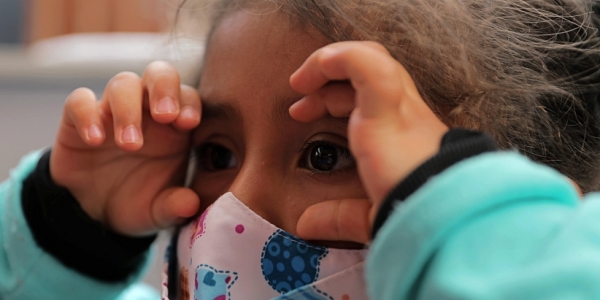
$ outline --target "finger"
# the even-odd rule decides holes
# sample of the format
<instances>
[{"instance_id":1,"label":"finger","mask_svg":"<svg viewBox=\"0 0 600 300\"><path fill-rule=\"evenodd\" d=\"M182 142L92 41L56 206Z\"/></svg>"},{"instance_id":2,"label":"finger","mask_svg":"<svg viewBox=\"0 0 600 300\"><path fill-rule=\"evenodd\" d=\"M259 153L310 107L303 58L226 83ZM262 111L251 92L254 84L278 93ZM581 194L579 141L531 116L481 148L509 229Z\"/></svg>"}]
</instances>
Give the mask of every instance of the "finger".
<instances>
[{"instance_id":1,"label":"finger","mask_svg":"<svg viewBox=\"0 0 600 300\"><path fill-rule=\"evenodd\" d=\"M200 202L199 198L195 192L189 188L177 187L176 187L163 190L152 203L151 211L153 220L157 228L162 229L179 224L196 214L200 206Z\"/></svg>"},{"instance_id":2,"label":"finger","mask_svg":"<svg viewBox=\"0 0 600 300\"><path fill-rule=\"evenodd\" d=\"M354 108L354 102L355 92L349 82L345 81L334 81L327 84L315 92L298 101L291 106L289 111L292 118L298 121L305 122L311 122L321 118L327 115L331 115L335 117L348 117L351 112Z\"/></svg>"},{"instance_id":3,"label":"finger","mask_svg":"<svg viewBox=\"0 0 600 300\"><path fill-rule=\"evenodd\" d=\"M102 221L112 229L125 235L138 236L155 233L156 231L182 223L188 218L194 216L199 208L199 199L196 193L190 189L181 187L174 187L162 190L152 201L150 204L142 201L131 201L128 203L122 203L109 208L110 212L106 215L113 217L104 221Z\"/></svg>"},{"instance_id":4,"label":"finger","mask_svg":"<svg viewBox=\"0 0 600 300\"><path fill-rule=\"evenodd\" d=\"M78 88L71 93L67 98L64 106L63 119L67 125L75 127L81 138L85 143L91 146L96 146L100 145L104 142L105 136L103 125L99 114L96 96L92 90L85 88Z\"/></svg>"},{"instance_id":5,"label":"finger","mask_svg":"<svg viewBox=\"0 0 600 300\"><path fill-rule=\"evenodd\" d=\"M370 233L369 212L371 205L369 201L365 199L345 199L343 200L332 200L316 204L309 207L301 216L297 225L297 233L301 238L309 240L350 241L365 244L369 242Z\"/></svg>"},{"instance_id":6,"label":"finger","mask_svg":"<svg viewBox=\"0 0 600 300\"><path fill-rule=\"evenodd\" d=\"M357 50L366 55L359 58L361 64L370 64L372 68L378 68L382 67L371 62L371 56L378 55L389 56L389 52L381 45L375 42L361 41L349 41L330 44L319 49L311 54L305 61L302 66L291 75L290 82L293 88L298 92L304 94L309 94L314 92L331 80L348 80L350 75L343 71L345 70L329 69L336 66L324 66L332 56L336 56L342 53L352 50Z\"/></svg>"},{"instance_id":7,"label":"finger","mask_svg":"<svg viewBox=\"0 0 600 300\"><path fill-rule=\"evenodd\" d=\"M105 90L102 103L103 110L111 114L113 119L114 127L114 138L117 145L122 149L128 151L134 151L139 149L143 144L143 137L141 128L142 112L142 95L141 79L137 74L129 72L122 72L111 79Z\"/></svg>"},{"instance_id":8,"label":"finger","mask_svg":"<svg viewBox=\"0 0 600 300\"><path fill-rule=\"evenodd\" d=\"M201 102L197 90L189 86L185 85L181 85L181 108L180 113L174 123L175 127L182 130L189 130L195 128L200 123L201 113Z\"/></svg>"},{"instance_id":9,"label":"finger","mask_svg":"<svg viewBox=\"0 0 600 300\"><path fill-rule=\"evenodd\" d=\"M329 81L334 80L349 80L356 91L356 107L360 107L364 118L380 118L398 110L399 100L409 96L419 95L414 83L403 67L380 45L370 42L359 42L353 41L333 44L324 47L313 53L297 71L290 77L290 83L295 90L302 94L312 94Z\"/></svg>"},{"instance_id":10,"label":"finger","mask_svg":"<svg viewBox=\"0 0 600 300\"><path fill-rule=\"evenodd\" d=\"M180 78L176 69L169 63L161 61L156 61L148 65L143 74L142 81L144 89L148 94L150 112L154 120L160 123L164 124L172 122L178 117L180 110Z\"/></svg>"}]
</instances>

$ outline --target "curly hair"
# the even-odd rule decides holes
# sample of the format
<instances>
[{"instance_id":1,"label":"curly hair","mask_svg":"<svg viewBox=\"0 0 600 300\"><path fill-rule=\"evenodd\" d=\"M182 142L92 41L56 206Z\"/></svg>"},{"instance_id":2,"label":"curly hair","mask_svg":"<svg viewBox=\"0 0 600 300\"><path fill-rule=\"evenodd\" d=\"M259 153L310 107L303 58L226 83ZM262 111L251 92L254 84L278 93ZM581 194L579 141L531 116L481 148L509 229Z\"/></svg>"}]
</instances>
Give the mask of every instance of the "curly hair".
<instances>
[{"instance_id":1,"label":"curly hair","mask_svg":"<svg viewBox=\"0 0 600 300\"><path fill-rule=\"evenodd\" d=\"M202 4L212 12L206 42L210 43L212 33L226 14L242 9L265 9L286 14L299 26L312 26L332 42L352 40L369 40L381 43L411 74L423 98L435 113L450 127L462 127L484 131L491 135L502 149L516 149L533 160L550 166L577 182L584 193L600 189L600 110L599 106L600 72L600 2L596 0L215 0L212 5Z\"/></svg>"}]
</instances>

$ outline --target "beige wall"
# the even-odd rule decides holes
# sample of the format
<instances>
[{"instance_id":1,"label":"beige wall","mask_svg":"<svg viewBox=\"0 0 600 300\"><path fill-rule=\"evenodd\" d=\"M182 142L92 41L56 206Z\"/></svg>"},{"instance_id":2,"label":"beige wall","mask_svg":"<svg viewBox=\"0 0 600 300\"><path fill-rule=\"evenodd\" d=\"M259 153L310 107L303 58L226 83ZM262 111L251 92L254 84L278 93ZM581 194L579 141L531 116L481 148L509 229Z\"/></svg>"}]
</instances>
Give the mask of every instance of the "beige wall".
<instances>
[{"instance_id":1,"label":"beige wall","mask_svg":"<svg viewBox=\"0 0 600 300\"><path fill-rule=\"evenodd\" d=\"M28 0L26 11L26 20L27 42L34 42L38 40L64 34L90 32L114 32L118 31L135 32L157 32L168 28L170 17L175 10L177 1L161 0Z\"/></svg>"}]
</instances>

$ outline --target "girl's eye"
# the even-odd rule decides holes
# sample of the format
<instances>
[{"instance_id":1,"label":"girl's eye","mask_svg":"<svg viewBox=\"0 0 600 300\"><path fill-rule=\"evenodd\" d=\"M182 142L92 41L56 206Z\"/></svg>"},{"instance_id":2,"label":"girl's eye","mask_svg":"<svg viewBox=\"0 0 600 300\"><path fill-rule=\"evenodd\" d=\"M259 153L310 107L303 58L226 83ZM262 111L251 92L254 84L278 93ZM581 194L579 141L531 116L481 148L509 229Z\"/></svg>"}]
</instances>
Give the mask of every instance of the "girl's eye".
<instances>
[{"instance_id":1,"label":"girl's eye","mask_svg":"<svg viewBox=\"0 0 600 300\"><path fill-rule=\"evenodd\" d=\"M347 148L326 142L322 141L317 141L309 144L305 149L303 156L303 160L300 166L316 172L324 173L322 172L329 172L347 169L355 166L355 161L350 152Z\"/></svg>"},{"instance_id":2,"label":"girl's eye","mask_svg":"<svg viewBox=\"0 0 600 300\"><path fill-rule=\"evenodd\" d=\"M200 169L207 171L218 171L236 168L238 163L237 159L233 153L228 149L224 147L217 144L211 143L207 143L199 147L197 151L197 158Z\"/></svg>"}]
</instances>

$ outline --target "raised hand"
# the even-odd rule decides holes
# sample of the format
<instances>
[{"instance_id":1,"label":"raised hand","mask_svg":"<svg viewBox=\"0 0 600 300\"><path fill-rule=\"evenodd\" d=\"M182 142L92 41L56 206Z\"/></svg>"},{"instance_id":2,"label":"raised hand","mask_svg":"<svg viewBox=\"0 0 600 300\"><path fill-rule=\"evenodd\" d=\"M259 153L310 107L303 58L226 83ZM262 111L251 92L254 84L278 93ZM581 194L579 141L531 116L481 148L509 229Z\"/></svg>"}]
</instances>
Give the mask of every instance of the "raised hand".
<instances>
[{"instance_id":1,"label":"raised hand","mask_svg":"<svg viewBox=\"0 0 600 300\"><path fill-rule=\"evenodd\" d=\"M290 115L298 121L311 122L328 114L337 117L349 117L348 134L350 149L355 157L360 177L372 205L368 206L356 200L334 200L317 204L309 208L299 220L297 231L303 238L367 242L369 229L375 214L385 197L398 182L439 150L441 138L448 129L423 101L412 79L403 66L391 56L382 45L372 42L351 41L332 44L315 51L290 78L291 85L297 92L307 95L290 108ZM348 81L351 86L344 87L339 81Z\"/></svg>"},{"instance_id":2,"label":"raised hand","mask_svg":"<svg viewBox=\"0 0 600 300\"><path fill-rule=\"evenodd\" d=\"M199 199L192 190L182 187L190 152L191 130L199 124L201 112L200 98L194 88L180 84L179 75L172 66L164 62L154 62L149 65L141 78L133 73L124 72L113 77L106 86L102 99L98 102L92 90L81 88L74 91L67 97L58 133L50 157L50 172L55 183L66 188L71 192L91 218L101 222L116 232L134 236L148 234L177 223L195 214L199 206Z\"/></svg>"}]
</instances>

